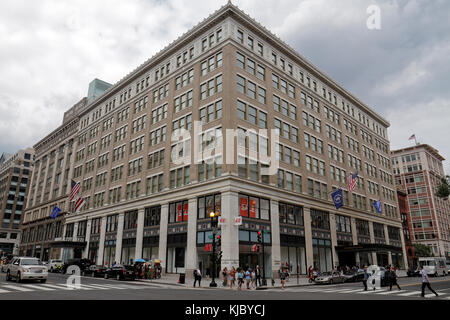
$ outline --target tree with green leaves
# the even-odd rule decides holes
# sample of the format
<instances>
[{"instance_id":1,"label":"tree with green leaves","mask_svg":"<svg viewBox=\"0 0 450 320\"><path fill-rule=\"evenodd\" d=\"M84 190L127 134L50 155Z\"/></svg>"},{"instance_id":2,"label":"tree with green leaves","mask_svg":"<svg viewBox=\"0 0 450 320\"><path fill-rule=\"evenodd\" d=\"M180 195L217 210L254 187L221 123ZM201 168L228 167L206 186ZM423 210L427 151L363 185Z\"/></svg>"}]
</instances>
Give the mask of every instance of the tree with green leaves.
<instances>
[{"instance_id":1,"label":"tree with green leaves","mask_svg":"<svg viewBox=\"0 0 450 320\"><path fill-rule=\"evenodd\" d=\"M450 192L450 186L448 181L450 178L449 176L446 176L446 178L442 178L441 181L441 182L437 189L435 194L436 196L445 200L449 198Z\"/></svg>"},{"instance_id":2,"label":"tree with green leaves","mask_svg":"<svg viewBox=\"0 0 450 320\"><path fill-rule=\"evenodd\" d=\"M429 257L433 256L433 252L431 247L427 245L421 244L414 244L414 252L416 257Z\"/></svg>"}]
</instances>

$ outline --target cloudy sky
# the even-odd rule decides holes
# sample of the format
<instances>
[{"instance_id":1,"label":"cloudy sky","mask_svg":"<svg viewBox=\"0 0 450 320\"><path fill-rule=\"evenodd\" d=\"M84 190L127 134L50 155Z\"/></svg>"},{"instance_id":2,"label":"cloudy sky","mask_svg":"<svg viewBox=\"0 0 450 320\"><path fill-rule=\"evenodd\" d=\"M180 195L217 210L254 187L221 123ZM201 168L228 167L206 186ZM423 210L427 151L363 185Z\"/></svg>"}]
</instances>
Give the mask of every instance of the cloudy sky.
<instances>
[{"instance_id":1,"label":"cloudy sky","mask_svg":"<svg viewBox=\"0 0 450 320\"><path fill-rule=\"evenodd\" d=\"M413 145L408 139L414 132L419 142L433 145L446 159L450 159L450 1L444 0L359 0L232 0L235 4L282 39L310 61L391 122L389 133L392 149ZM65 111L87 94L88 83L96 77L114 84L142 63L223 5L227 1L175 0L107 0L67 0L0 0L0 152L14 152L18 149L33 145L60 124ZM381 17L381 30L368 30L366 23L368 17L367 8L374 4L379 5ZM446 172L450 175L450 161L444 163Z\"/></svg>"}]
</instances>

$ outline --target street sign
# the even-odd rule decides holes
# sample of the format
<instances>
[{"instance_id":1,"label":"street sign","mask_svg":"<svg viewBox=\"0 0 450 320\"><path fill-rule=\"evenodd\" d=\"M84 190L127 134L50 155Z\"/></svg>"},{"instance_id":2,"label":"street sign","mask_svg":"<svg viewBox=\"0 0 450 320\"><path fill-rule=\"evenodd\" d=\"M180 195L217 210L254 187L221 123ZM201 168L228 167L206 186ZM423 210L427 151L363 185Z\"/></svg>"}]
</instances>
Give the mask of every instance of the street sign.
<instances>
[{"instance_id":1,"label":"street sign","mask_svg":"<svg viewBox=\"0 0 450 320\"><path fill-rule=\"evenodd\" d=\"M219 217L218 225L225 225L226 223L226 219L221 217Z\"/></svg>"},{"instance_id":2,"label":"street sign","mask_svg":"<svg viewBox=\"0 0 450 320\"><path fill-rule=\"evenodd\" d=\"M240 216L236 217L235 218L234 225L237 226L243 225L242 224L242 217Z\"/></svg>"}]
</instances>

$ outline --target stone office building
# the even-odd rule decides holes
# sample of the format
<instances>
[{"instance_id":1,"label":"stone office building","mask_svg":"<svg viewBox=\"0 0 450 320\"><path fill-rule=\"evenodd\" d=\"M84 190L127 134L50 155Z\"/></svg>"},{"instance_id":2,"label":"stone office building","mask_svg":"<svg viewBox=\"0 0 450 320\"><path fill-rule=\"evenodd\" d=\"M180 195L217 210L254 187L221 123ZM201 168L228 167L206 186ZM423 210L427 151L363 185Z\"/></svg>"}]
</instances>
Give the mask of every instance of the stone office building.
<instances>
[{"instance_id":1,"label":"stone office building","mask_svg":"<svg viewBox=\"0 0 450 320\"><path fill-rule=\"evenodd\" d=\"M33 168L33 164L34 150L30 148L23 150L19 150L15 155L4 153L0 156L0 257L13 254L17 255L19 251L19 247L21 235L20 227L24 214L26 196L30 183L31 176Z\"/></svg>"},{"instance_id":2,"label":"stone office building","mask_svg":"<svg viewBox=\"0 0 450 320\"><path fill-rule=\"evenodd\" d=\"M82 185L82 194L87 203L78 214L66 216L63 233L66 239L84 239L83 255L101 264L131 263L137 259L160 259L164 272L192 274L193 269L200 266L204 274L211 269L211 254L207 245L212 242L211 211L220 215L221 250L223 254L220 267L261 265L268 277L276 275L281 265L289 265L291 272L305 274L310 264L324 272L339 264L360 264L393 263L404 266L405 253L389 155L388 122L237 7L229 3L210 16L103 93L79 113L79 124L73 147L73 179ZM344 190L344 207L336 211L329 193L340 187ZM359 171L358 183L353 193L346 192L346 176ZM264 231L264 262L261 252L252 251L259 231ZM377 213L371 203L380 198L384 205L382 213ZM173 136L182 127L187 135ZM242 217L242 224L236 223L236 217Z\"/></svg>"}]
</instances>

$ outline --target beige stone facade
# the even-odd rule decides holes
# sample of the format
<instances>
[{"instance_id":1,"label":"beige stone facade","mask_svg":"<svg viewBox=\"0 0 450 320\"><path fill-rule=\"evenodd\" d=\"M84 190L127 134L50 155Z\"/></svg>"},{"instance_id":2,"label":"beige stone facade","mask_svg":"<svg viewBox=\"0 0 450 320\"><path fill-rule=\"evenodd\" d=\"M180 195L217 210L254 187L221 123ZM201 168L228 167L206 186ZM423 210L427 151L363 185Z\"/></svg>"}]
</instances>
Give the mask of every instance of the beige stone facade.
<instances>
[{"instance_id":1,"label":"beige stone facade","mask_svg":"<svg viewBox=\"0 0 450 320\"><path fill-rule=\"evenodd\" d=\"M310 264L323 271L341 264L395 263L404 267L406 261L389 154L389 142L386 131L389 123L271 33L233 5L227 4L110 88L78 114L79 122L74 138L69 177L82 184L82 194L87 203L79 213L65 216L64 238L84 244L82 255L100 264L129 263L140 258L161 260L164 272L190 274L197 265L210 274L210 252L204 250L212 231L209 211L221 213L222 254L221 267L264 265L268 278L276 274L281 265L289 265L291 272L305 274ZM344 191L344 206L336 211L330 193L340 186ZM264 256L252 250L258 231L263 231L266 242ZM357 171L360 180L352 193L347 193L347 177ZM181 126L190 134L172 142L172 134ZM371 203L381 199L383 212L378 214ZM243 216L242 226L234 225L237 216ZM275 164L275 170L268 173L263 170ZM31 215L27 223L36 220ZM198 121L202 130L197 132Z\"/></svg>"}]
</instances>

